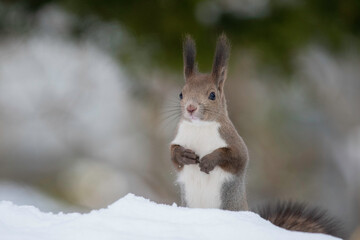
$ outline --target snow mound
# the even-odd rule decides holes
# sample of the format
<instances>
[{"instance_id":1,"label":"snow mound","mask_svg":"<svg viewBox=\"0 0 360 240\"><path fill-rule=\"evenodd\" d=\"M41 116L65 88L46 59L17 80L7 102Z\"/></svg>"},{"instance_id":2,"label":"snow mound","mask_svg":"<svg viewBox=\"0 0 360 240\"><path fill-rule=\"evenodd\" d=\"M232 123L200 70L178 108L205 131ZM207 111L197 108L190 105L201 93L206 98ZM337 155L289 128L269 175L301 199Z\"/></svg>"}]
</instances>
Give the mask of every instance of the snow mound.
<instances>
[{"instance_id":1,"label":"snow mound","mask_svg":"<svg viewBox=\"0 0 360 240\"><path fill-rule=\"evenodd\" d=\"M0 235L2 240L39 240L44 239L48 240L55 239L64 240L69 239L100 240L115 239L185 239L270 239L283 240L296 239L306 240L337 239L327 235L296 232L288 231L275 226L252 212L233 212L214 209L193 209L178 207L174 204L172 206L157 204L141 197L128 194L128 195L114 203L105 209L95 210L85 214L73 213L67 214L61 213L57 214L40 212L37 208L30 206L18 206L6 201L0 202Z\"/></svg>"}]
</instances>

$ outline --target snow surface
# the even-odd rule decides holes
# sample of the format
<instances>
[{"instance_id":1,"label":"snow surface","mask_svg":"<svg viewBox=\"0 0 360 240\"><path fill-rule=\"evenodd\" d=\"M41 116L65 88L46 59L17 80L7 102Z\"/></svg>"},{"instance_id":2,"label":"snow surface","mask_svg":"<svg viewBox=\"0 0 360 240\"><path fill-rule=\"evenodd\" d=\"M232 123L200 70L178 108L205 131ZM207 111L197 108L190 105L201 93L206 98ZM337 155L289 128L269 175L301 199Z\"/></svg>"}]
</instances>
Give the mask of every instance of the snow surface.
<instances>
[{"instance_id":1,"label":"snow surface","mask_svg":"<svg viewBox=\"0 0 360 240\"><path fill-rule=\"evenodd\" d=\"M59 239L63 240L70 239L83 240L132 239L268 239L285 240L293 239L306 240L337 239L333 237L321 234L314 234L288 231L275 226L251 212L233 212L214 209L194 209L178 207L173 203L173 206L157 204L141 197L128 194L128 195L114 203L105 209L95 210L85 214L74 213L66 214L62 213L56 214L40 212L37 208L30 206L17 206L9 202L4 201L0 202L0 240L24 240Z\"/></svg>"}]
</instances>

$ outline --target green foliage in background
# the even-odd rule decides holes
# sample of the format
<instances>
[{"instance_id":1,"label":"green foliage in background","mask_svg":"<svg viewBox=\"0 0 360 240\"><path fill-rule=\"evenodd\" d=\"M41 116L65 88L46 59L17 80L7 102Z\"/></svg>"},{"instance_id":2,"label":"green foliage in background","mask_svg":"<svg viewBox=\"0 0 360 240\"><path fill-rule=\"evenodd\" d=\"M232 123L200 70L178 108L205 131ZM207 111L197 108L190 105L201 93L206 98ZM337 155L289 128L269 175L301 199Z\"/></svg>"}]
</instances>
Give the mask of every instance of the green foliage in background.
<instances>
[{"instance_id":1,"label":"green foliage in background","mask_svg":"<svg viewBox=\"0 0 360 240\"><path fill-rule=\"evenodd\" d=\"M46 4L55 3L62 6L84 19L94 16L104 21L118 23L135 37L137 52L146 52L150 54L151 64L163 64L171 68L179 69L182 63L180 50L181 40L185 33L190 33L196 39L198 47L198 59L201 70L207 71L211 65L215 41L217 36L222 32L227 33L232 42L233 48L241 47L251 49L266 63L286 71L291 70L291 57L309 43L321 44L334 51L343 47L350 41L354 41L359 45L360 25L360 1L356 0L337 1L333 0L291 0L263 1L267 4L264 11L258 14L251 15L233 11L225 4L233 1L216 1L184 0L178 1L172 0L107 0L35 0L27 1L21 0L15 1L4 1L13 4L21 4L27 11L35 12ZM203 11L210 22L205 23L199 19L198 13L201 6L211 6ZM134 51L124 51L120 55L126 61ZM84 26L80 25L77 32L80 36ZM135 59L132 64L136 63Z\"/></svg>"}]
</instances>

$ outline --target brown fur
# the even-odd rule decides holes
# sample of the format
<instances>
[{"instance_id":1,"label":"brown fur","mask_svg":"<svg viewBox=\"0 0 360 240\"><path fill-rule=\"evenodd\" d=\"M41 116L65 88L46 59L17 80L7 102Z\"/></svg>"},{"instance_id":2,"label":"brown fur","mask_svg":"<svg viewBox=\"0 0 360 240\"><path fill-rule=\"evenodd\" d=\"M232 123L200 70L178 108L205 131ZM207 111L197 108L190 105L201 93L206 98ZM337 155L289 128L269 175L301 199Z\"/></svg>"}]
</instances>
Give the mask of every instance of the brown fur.
<instances>
[{"instance_id":1,"label":"brown fur","mask_svg":"<svg viewBox=\"0 0 360 240\"><path fill-rule=\"evenodd\" d=\"M183 120L190 120L185 107L192 103L197 109L194 116L203 121L215 121L220 123L220 134L227 144L227 148L218 149L202 158L199 165L201 171L208 173L218 165L224 170L238 175L245 172L248 160L248 153L246 145L235 129L228 116L226 101L223 87L226 79L227 66L230 48L230 45L225 35L223 33L219 38L217 43L212 72L211 74L206 74L198 73L195 61L196 50L194 41L188 36L185 39L183 47L185 85L182 90L183 99L180 102ZM178 170L181 170L184 164L196 164L197 162L192 161L182 154L185 151L191 151L180 146L176 145L171 147L171 152L172 160ZM216 100L210 100L208 96L211 92L215 92Z\"/></svg>"},{"instance_id":2,"label":"brown fur","mask_svg":"<svg viewBox=\"0 0 360 240\"><path fill-rule=\"evenodd\" d=\"M188 36L185 39L183 47L184 67L185 84L182 90L182 98L180 101L182 116L181 121L190 121L194 118L203 121L214 121L220 123L219 134L226 143L227 147L219 148L204 156L199 161L199 157L191 150L178 145L171 145L171 159L177 171L182 171L185 164L198 164L199 170L209 174L216 166L220 166L224 170L236 176L235 180L225 186L221 194L224 198L221 208L228 210L247 210L248 208L245 189L244 178L249 157L246 145L235 129L228 116L226 101L224 91L224 85L227 74L227 66L230 49L230 45L225 35L221 35L218 40L214 57L213 68L210 74L198 73L197 66L195 60L196 53L194 41ZM197 109L191 114L186 110L190 104ZM211 92L215 93L215 100L208 99Z\"/></svg>"},{"instance_id":3,"label":"brown fur","mask_svg":"<svg viewBox=\"0 0 360 240\"><path fill-rule=\"evenodd\" d=\"M199 163L199 156L196 155L192 150L186 149L183 147L179 145L171 145L171 159L174 165L177 170L181 170L185 164L195 164Z\"/></svg>"},{"instance_id":4,"label":"brown fur","mask_svg":"<svg viewBox=\"0 0 360 240\"><path fill-rule=\"evenodd\" d=\"M197 68L195 62L196 52L195 43L192 38L188 35L188 37L187 35L183 44L183 48L184 70L184 74L185 78L187 78L194 74L196 71L197 73Z\"/></svg>"},{"instance_id":5,"label":"brown fur","mask_svg":"<svg viewBox=\"0 0 360 240\"><path fill-rule=\"evenodd\" d=\"M317 208L313 208L309 207L305 204L299 203L289 202L279 202L274 205L266 205L262 207L258 211L260 216L278 226L289 230L298 231L310 232L315 233L322 233L331 235L339 237L344 237L344 234L342 230L338 221L328 216L326 212L321 210Z\"/></svg>"},{"instance_id":6,"label":"brown fur","mask_svg":"<svg viewBox=\"0 0 360 240\"><path fill-rule=\"evenodd\" d=\"M171 145L171 159L178 171L181 171L186 164L199 164L199 170L209 174L216 166L220 166L224 170L233 174L237 177L236 181L227 183L223 185L222 193L222 204L221 208L229 210L248 210L244 180L247 164L249 160L247 148L243 140L238 134L228 116L225 96L223 87L227 76L227 64L229 55L230 45L224 33L219 38L217 43L213 66L211 74L206 74L198 73L195 61L196 51L194 42L188 35L185 40L183 49L185 84L182 90L182 94L183 98L180 102L182 114L182 121L200 120L205 121L215 121L220 124L219 133L222 138L226 143L227 147L219 148L204 156L199 161L199 157L195 152L190 149L186 149L179 145ZM334 221L322 212L316 209L307 209L305 205L293 203L281 204L274 208L267 206L259 214L264 218L283 228L291 230L331 234L335 236L339 236L338 228ZM186 109L190 104L196 109L193 113L189 113ZM215 100L208 99L211 92L215 93Z\"/></svg>"}]
</instances>

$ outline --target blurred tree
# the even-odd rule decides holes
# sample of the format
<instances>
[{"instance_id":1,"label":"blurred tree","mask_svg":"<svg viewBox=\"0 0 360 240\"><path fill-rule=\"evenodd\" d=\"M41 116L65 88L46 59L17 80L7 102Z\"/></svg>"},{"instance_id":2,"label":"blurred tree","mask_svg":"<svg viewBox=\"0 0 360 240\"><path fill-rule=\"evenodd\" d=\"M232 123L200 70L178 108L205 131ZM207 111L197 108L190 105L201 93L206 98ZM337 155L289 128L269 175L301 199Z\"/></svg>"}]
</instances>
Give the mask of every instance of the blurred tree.
<instances>
[{"instance_id":1,"label":"blurred tree","mask_svg":"<svg viewBox=\"0 0 360 240\"><path fill-rule=\"evenodd\" d=\"M118 23L131 33L136 41L136 49L118 52L123 61L132 64L138 63L142 59L134 59L132 55L146 51L150 56L151 61L150 66L162 64L171 68L179 68L182 62L179 48L183 34L188 33L192 34L198 43L200 69L207 68L211 65L214 44L217 35L224 31L231 37L234 49L239 46L253 49L262 60L283 70L292 70L292 56L309 42L318 42L333 50L339 49L346 44L348 39L355 39L359 44L360 24L360 1L356 0L341 1L329 0L294 0L282 1L278 0L270 1L265 0L253 1L188 0L178 1L154 0L150 1L146 0L123 1L115 0L104 1L94 0L33 0L29 1L21 0L6 0L7 3L20 4L29 12L35 12L46 4L56 3L77 14L82 20L75 32L80 37L83 30L92 25L80 24L84 19L95 16L101 20Z\"/></svg>"}]
</instances>

